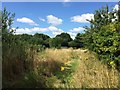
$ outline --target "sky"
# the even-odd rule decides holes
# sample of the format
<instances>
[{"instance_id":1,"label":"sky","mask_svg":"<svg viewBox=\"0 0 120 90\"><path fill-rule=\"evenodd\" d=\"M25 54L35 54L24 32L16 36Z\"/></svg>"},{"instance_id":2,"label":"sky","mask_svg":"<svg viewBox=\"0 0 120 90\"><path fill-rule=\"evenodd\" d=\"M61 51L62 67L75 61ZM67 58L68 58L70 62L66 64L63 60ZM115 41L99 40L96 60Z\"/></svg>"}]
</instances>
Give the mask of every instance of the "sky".
<instances>
[{"instance_id":1,"label":"sky","mask_svg":"<svg viewBox=\"0 0 120 90\"><path fill-rule=\"evenodd\" d=\"M89 26L90 24L86 19L90 20L93 19L93 18L95 11L100 9L104 6L108 5L111 11L113 8L113 10L118 8L117 2L69 2L69 0L65 0L64 2L2 2L2 9L5 7L8 9L6 10L12 13L15 13L15 17L14 22L12 26L13 29L17 27L20 27L16 30L16 34L24 34L22 33L30 34L41 33L49 35L50 37L54 37L59 34L63 32L69 33L73 39L74 39L77 33L84 33L84 26Z\"/></svg>"}]
</instances>

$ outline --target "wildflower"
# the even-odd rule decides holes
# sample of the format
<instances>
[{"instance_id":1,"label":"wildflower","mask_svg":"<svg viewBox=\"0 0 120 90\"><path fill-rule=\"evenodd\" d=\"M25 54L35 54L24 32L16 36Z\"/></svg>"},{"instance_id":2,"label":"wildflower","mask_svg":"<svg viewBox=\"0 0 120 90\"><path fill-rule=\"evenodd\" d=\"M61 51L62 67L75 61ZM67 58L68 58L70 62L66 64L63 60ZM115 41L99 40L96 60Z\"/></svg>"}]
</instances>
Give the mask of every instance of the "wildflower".
<instances>
[{"instance_id":1,"label":"wildflower","mask_svg":"<svg viewBox=\"0 0 120 90\"><path fill-rule=\"evenodd\" d=\"M115 67L116 66L114 61L111 61L110 64L114 69Z\"/></svg>"},{"instance_id":2,"label":"wildflower","mask_svg":"<svg viewBox=\"0 0 120 90\"><path fill-rule=\"evenodd\" d=\"M65 69L65 67L61 66L61 71L64 71Z\"/></svg>"},{"instance_id":3,"label":"wildflower","mask_svg":"<svg viewBox=\"0 0 120 90\"><path fill-rule=\"evenodd\" d=\"M111 60L110 65L113 65L114 63L114 61L112 61Z\"/></svg>"}]
</instances>

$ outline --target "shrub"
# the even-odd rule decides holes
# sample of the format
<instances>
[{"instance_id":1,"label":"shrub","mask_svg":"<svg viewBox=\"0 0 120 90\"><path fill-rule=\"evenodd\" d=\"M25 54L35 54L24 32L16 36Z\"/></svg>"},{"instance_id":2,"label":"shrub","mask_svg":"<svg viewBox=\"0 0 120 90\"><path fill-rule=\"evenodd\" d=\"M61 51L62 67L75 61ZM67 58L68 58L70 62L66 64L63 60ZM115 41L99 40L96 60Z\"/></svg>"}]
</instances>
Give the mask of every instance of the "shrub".
<instances>
[{"instance_id":1,"label":"shrub","mask_svg":"<svg viewBox=\"0 0 120 90\"><path fill-rule=\"evenodd\" d=\"M100 31L96 33L94 31L93 35L94 49L92 49L100 55L100 56L104 61L105 62L110 65L110 62L113 61L114 61L114 62L116 65L116 66L120 66L116 64L118 64L118 63L120 59L119 52L120 54L120 42L119 44L120 40L120 30L119 26L120 28L120 23L109 23L111 24L101 27Z\"/></svg>"}]
</instances>

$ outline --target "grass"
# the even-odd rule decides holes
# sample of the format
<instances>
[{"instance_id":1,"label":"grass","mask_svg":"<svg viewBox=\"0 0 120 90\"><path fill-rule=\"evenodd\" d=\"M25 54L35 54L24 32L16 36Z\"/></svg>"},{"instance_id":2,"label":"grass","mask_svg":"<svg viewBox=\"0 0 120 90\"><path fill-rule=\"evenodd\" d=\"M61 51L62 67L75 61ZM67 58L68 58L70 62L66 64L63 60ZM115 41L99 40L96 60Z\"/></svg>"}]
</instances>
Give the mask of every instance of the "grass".
<instances>
[{"instance_id":1,"label":"grass","mask_svg":"<svg viewBox=\"0 0 120 90\"><path fill-rule=\"evenodd\" d=\"M80 87L87 88L119 88L120 82L120 76L119 72L113 69L109 70L106 65L105 65L99 61L98 60L95 54L92 52L86 51L88 52L81 52L81 50L77 50L79 54L79 58L80 60L78 69L77 69L75 74L74 75L74 87L79 88L79 87L82 88Z\"/></svg>"},{"instance_id":2,"label":"grass","mask_svg":"<svg viewBox=\"0 0 120 90\"><path fill-rule=\"evenodd\" d=\"M74 49L70 48L68 49L45 49L45 50L34 55L34 58L32 62L33 64L33 71L30 72L23 75L24 76L19 79L19 77L14 83L13 87L33 87L38 88L36 87L53 88L120 88L119 86L120 84L120 73L114 69L108 69L107 66L99 61L96 54L87 50L79 49Z\"/></svg>"},{"instance_id":3,"label":"grass","mask_svg":"<svg viewBox=\"0 0 120 90\"><path fill-rule=\"evenodd\" d=\"M57 86L61 87L65 87L74 88L72 87L79 88L118 88L120 84L120 76L119 72L113 69L108 69L107 66L99 61L96 54L87 50L79 49L73 50L75 49L69 48L71 49L46 49L43 53L39 53L38 56L38 60L43 61L49 64L43 67L49 68L50 71L47 72L51 72L52 75L56 77L60 80L67 78L67 80L70 82L66 83L58 83L61 84ZM70 63L71 66L70 69L69 71L66 70L63 72L61 74L60 67L61 66L65 66L63 65L68 63ZM71 73L73 74L70 77L66 75L66 73L70 74L68 75L71 75L70 72ZM53 73L56 72L57 74L57 75ZM69 72L71 71L70 70L74 70L73 71ZM69 66L70 65L66 66L69 67ZM63 74L62 75L62 76L59 75ZM63 76L65 75L67 76Z\"/></svg>"}]
</instances>

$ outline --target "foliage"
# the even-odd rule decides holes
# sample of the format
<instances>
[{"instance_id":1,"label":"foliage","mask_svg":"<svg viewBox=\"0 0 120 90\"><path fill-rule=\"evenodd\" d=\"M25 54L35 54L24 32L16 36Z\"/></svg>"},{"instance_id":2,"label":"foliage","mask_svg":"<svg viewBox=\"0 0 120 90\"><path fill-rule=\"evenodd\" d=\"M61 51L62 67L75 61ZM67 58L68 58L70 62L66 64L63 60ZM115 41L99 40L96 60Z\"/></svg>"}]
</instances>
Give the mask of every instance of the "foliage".
<instances>
[{"instance_id":1,"label":"foliage","mask_svg":"<svg viewBox=\"0 0 120 90\"><path fill-rule=\"evenodd\" d=\"M51 38L47 35L36 33L33 37L35 38L33 39L37 42L35 44L39 45L40 44L46 47L49 47L49 41L48 43L49 40L47 39Z\"/></svg>"},{"instance_id":2,"label":"foliage","mask_svg":"<svg viewBox=\"0 0 120 90\"><path fill-rule=\"evenodd\" d=\"M113 19L117 18L113 15L117 12L110 11L112 12L109 12L109 9L107 5L105 8L104 6L101 10L97 10L94 15L94 19L93 19L89 21L91 25L91 27L86 27L86 31L85 36L86 40L84 41L88 43L86 44L85 44L89 49L94 51L99 54L99 57L105 62L106 62L109 66L111 61L114 61L117 67L119 66L120 52L120 42L119 44L120 38L120 27L119 29L120 25L118 18L119 19L118 17L117 20L113 22L112 19Z\"/></svg>"},{"instance_id":3,"label":"foliage","mask_svg":"<svg viewBox=\"0 0 120 90\"><path fill-rule=\"evenodd\" d=\"M84 47L84 33L80 34L82 33L78 33L76 36L74 41L77 43L77 46L75 47L80 48Z\"/></svg>"},{"instance_id":4,"label":"foliage","mask_svg":"<svg viewBox=\"0 0 120 90\"><path fill-rule=\"evenodd\" d=\"M58 79L59 79L63 82L61 83L67 84L71 83L72 78L73 74L77 68L78 66L78 61L76 60L77 61L72 61L68 63L65 63L62 67L61 65L61 70L60 71L56 71L55 74L56 77L57 75Z\"/></svg>"},{"instance_id":5,"label":"foliage","mask_svg":"<svg viewBox=\"0 0 120 90\"><path fill-rule=\"evenodd\" d=\"M13 34L15 30L12 30L11 32L12 27L11 26L13 22L14 18L14 15L16 14L12 14L6 10L6 9L5 7L2 13L2 25L3 23L2 30L2 57L3 55L2 61L2 65L3 65L2 69L3 73L2 72L3 76L3 87L7 86L7 82L11 81L16 79L16 76L22 76L23 73L27 72L31 69L32 70L33 65L32 61L34 56L34 52L35 51L31 50L30 44L29 46L28 43L24 42L21 41L18 36Z\"/></svg>"},{"instance_id":6,"label":"foliage","mask_svg":"<svg viewBox=\"0 0 120 90\"><path fill-rule=\"evenodd\" d=\"M2 25L3 23L2 28L2 33L4 34L10 32L11 26L13 23L15 15L15 14L16 13L12 14L5 9L7 8L4 8L3 12L2 10Z\"/></svg>"},{"instance_id":7,"label":"foliage","mask_svg":"<svg viewBox=\"0 0 120 90\"><path fill-rule=\"evenodd\" d=\"M117 10L118 19L117 19L119 23L120 21L120 0L118 3L118 12Z\"/></svg>"},{"instance_id":8,"label":"foliage","mask_svg":"<svg viewBox=\"0 0 120 90\"><path fill-rule=\"evenodd\" d=\"M76 48L78 46L78 42L77 44L74 40L72 42L71 40L68 44L69 48L70 47Z\"/></svg>"},{"instance_id":9,"label":"foliage","mask_svg":"<svg viewBox=\"0 0 120 90\"><path fill-rule=\"evenodd\" d=\"M56 38L61 38L61 42L60 40L61 43L61 46L64 47L68 47L68 42L72 41L72 39L68 33L61 33L61 34L56 36Z\"/></svg>"},{"instance_id":10,"label":"foliage","mask_svg":"<svg viewBox=\"0 0 120 90\"><path fill-rule=\"evenodd\" d=\"M51 49L52 47L60 49L61 47L61 43L62 39L58 37L50 39L50 44L49 42Z\"/></svg>"},{"instance_id":11,"label":"foliage","mask_svg":"<svg viewBox=\"0 0 120 90\"><path fill-rule=\"evenodd\" d=\"M72 42L72 39L68 33L61 33L61 34L56 36L56 37L51 39L49 45L50 43L50 47L59 48L64 47L68 47L70 45L68 45L71 40Z\"/></svg>"},{"instance_id":12,"label":"foliage","mask_svg":"<svg viewBox=\"0 0 120 90\"><path fill-rule=\"evenodd\" d=\"M109 63L109 62L113 61L117 64L119 62L120 58L120 42L119 44L120 40L120 30L119 26L120 28L120 23L116 24L117 23L110 23L109 25L101 27L100 31L97 33L93 33L93 34L94 49L93 50L99 54L102 58L104 58L105 61Z\"/></svg>"}]
</instances>

